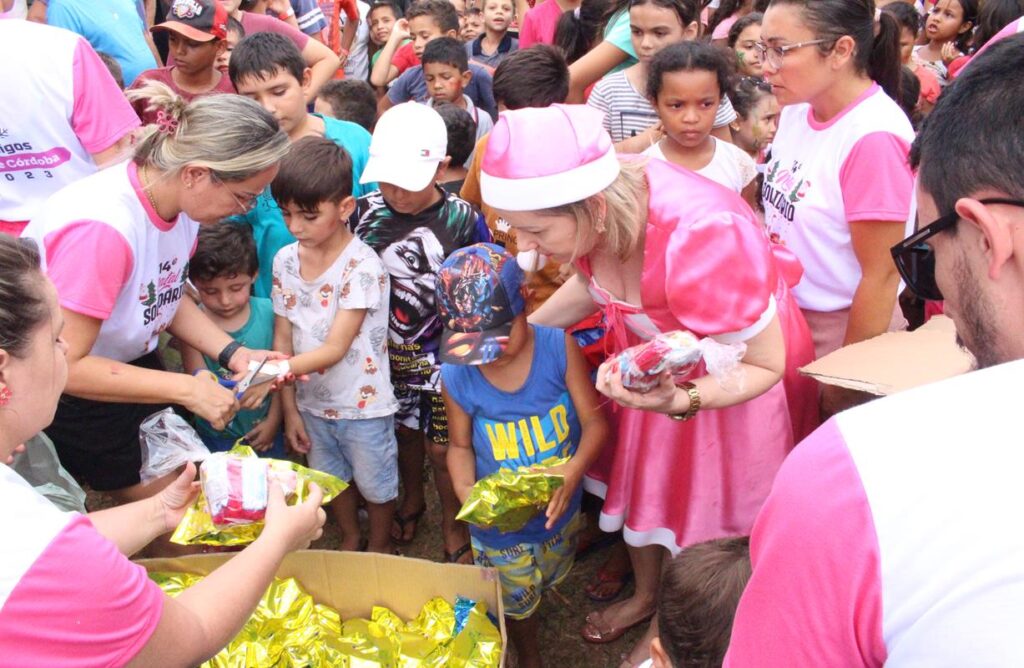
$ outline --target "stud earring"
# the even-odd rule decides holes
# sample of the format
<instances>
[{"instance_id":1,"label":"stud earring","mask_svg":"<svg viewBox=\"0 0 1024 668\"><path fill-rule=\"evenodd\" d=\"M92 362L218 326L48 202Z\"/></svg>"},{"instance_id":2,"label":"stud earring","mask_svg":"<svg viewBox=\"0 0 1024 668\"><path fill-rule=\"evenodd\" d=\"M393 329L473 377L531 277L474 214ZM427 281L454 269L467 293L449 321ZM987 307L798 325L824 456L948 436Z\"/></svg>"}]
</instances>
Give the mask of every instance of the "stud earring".
<instances>
[{"instance_id":1,"label":"stud earring","mask_svg":"<svg viewBox=\"0 0 1024 668\"><path fill-rule=\"evenodd\" d=\"M12 397L12 393L10 389L6 387L2 387L0 390L0 407L8 405Z\"/></svg>"}]
</instances>

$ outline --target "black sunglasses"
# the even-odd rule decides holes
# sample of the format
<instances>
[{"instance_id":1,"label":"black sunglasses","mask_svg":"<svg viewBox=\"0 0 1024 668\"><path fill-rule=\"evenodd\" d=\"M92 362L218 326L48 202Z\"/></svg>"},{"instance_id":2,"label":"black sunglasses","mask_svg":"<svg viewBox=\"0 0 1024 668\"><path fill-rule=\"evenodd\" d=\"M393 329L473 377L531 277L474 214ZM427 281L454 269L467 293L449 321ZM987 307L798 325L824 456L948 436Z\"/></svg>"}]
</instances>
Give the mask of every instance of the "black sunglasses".
<instances>
[{"instance_id":1,"label":"black sunglasses","mask_svg":"<svg viewBox=\"0 0 1024 668\"><path fill-rule=\"evenodd\" d=\"M937 219L890 249L896 266L903 280L916 295L926 300L939 301L944 299L937 284L935 274L935 258L933 249L925 242L942 231L952 228L961 218L955 211ZM1024 200L1000 198L979 199L980 204L997 204L1024 207Z\"/></svg>"}]
</instances>

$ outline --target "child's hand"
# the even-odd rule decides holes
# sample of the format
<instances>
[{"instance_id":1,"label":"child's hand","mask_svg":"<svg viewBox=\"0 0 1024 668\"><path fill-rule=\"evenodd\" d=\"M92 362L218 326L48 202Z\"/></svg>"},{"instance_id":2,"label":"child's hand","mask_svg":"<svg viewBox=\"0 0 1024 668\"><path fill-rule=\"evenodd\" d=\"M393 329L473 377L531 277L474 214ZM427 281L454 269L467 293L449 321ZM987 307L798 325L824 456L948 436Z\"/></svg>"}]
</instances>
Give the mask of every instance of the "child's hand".
<instances>
[{"instance_id":1,"label":"child's hand","mask_svg":"<svg viewBox=\"0 0 1024 668\"><path fill-rule=\"evenodd\" d=\"M270 449L277 434L280 425L269 419L265 419L258 422L257 425L244 436L245 441L257 452L264 452Z\"/></svg>"},{"instance_id":2,"label":"child's hand","mask_svg":"<svg viewBox=\"0 0 1024 668\"><path fill-rule=\"evenodd\" d=\"M257 385L251 386L244 392L239 400L241 408L246 409L255 409L261 406L266 398L275 387L272 382L265 382Z\"/></svg>"},{"instance_id":3,"label":"child's hand","mask_svg":"<svg viewBox=\"0 0 1024 668\"><path fill-rule=\"evenodd\" d=\"M305 429L302 419L298 416L285 418L285 429L284 433L287 446L294 451L301 454L308 454L311 447L311 441Z\"/></svg>"},{"instance_id":4,"label":"child's hand","mask_svg":"<svg viewBox=\"0 0 1024 668\"><path fill-rule=\"evenodd\" d=\"M549 530L556 525L559 520L569 508L573 497L582 480L583 472L578 470L573 461L571 460L565 464L545 469L546 473L563 475L565 484L554 492L545 512L547 519L544 529Z\"/></svg>"},{"instance_id":5,"label":"child's hand","mask_svg":"<svg viewBox=\"0 0 1024 668\"><path fill-rule=\"evenodd\" d=\"M396 43L406 40L411 37L411 32L408 20L401 18L394 25L391 33L388 39L389 42Z\"/></svg>"},{"instance_id":6,"label":"child's hand","mask_svg":"<svg viewBox=\"0 0 1024 668\"><path fill-rule=\"evenodd\" d=\"M955 45L953 42L946 42L941 48L941 57L944 64L948 65L958 58L964 55Z\"/></svg>"}]
</instances>

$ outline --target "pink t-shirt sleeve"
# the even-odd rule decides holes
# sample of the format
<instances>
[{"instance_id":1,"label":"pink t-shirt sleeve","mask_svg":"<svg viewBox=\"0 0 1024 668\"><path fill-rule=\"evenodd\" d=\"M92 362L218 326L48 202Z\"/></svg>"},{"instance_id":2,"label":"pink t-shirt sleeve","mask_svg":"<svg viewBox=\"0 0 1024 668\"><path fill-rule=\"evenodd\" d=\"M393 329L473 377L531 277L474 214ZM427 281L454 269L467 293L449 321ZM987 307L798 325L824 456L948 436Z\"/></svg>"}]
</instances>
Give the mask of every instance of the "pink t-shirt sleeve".
<instances>
[{"instance_id":1,"label":"pink t-shirt sleeve","mask_svg":"<svg viewBox=\"0 0 1024 668\"><path fill-rule=\"evenodd\" d=\"M524 15L518 38L518 48L523 49L527 48L535 44L539 41L534 24L535 13L536 9L532 8Z\"/></svg>"},{"instance_id":2,"label":"pink t-shirt sleeve","mask_svg":"<svg viewBox=\"0 0 1024 668\"><path fill-rule=\"evenodd\" d=\"M754 666L761 668L804 666L882 666L888 656L882 633L882 603L879 548L870 508L853 460L833 418L794 449L780 469L772 489L754 525L751 540L753 574L741 599L733 626L730 647L724 663L727 668Z\"/></svg>"},{"instance_id":3,"label":"pink t-shirt sleeve","mask_svg":"<svg viewBox=\"0 0 1024 668\"><path fill-rule=\"evenodd\" d=\"M856 143L840 169L839 177L847 220L851 222L864 221L906 221L910 215L914 185L914 175L908 160L910 146L908 142L889 132L876 132L864 136Z\"/></svg>"},{"instance_id":4,"label":"pink t-shirt sleeve","mask_svg":"<svg viewBox=\"0 0 1024 668\"><path fill-rule=\"evenodd\" d=\"M118 296L130 277L134 264L134 257L128 242L110 226L100 221L84 220L70 223L44 237L48 275L55 285L61 306L74 312L102 320L109 318L117 301Z\"/></svg>"},{"instance_id":5,"label":"pink t-shirt sleeve","mask_svg":"<svg viewBox=\"0 0 1024 668\"><path fill-rule=\"evenodd\" d=\"M76 48L73 63L73 84L74 100L71 124L76 135L86 150L94 154L110 148L128 133L139 127L139 119L106 67L88 42L81 38Z\"/></svg>"},{"instance_id":6,"label":"pink t-shirt sleeve","mask_svg":"<svg viewBox=\"0 0 1024 668\"><path fill-rule=\"evenodd\" d=\"M0 611L0 655L5 666L122 666L136 656L149 640L160 621L163 608L163 593L147 576L144 568L132 563L117 550L115 545L99 534L85 516L76 516L50 543L19 580Z\"/></svg>"},{"instance_id":7,"label":"pink t-shirt sleeve","mask_svg":"<svg viewBox=\"0 0 1024 668\"><path fill-rule=\"evenodd\" d=\"M680 224L671 235L665 250L667 307L683 326L702 336L719 336L740 332L758 323L772 306L772 297L777 281L774 260L768 241L762 229L753 221L728 211L707 216L691 224Z\"/></svg>"}]
</instances>

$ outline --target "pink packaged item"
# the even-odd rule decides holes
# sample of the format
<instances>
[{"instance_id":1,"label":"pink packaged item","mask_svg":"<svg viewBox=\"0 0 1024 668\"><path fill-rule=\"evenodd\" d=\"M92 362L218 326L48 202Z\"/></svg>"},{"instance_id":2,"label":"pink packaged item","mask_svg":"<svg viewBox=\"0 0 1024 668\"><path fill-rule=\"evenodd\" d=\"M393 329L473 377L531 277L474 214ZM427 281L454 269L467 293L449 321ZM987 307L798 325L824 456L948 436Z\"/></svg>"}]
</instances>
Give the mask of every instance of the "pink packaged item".
<instances>
[{"instance_id":1,"label":"pink packaged item","mask_svg":"<svg viewBox=\"0 0 1024 668\"><path fill-rule=\"evenodd\" d=\"M288 469L277 470L271 461L255 457L242 457L226 453L213 453L202 465L200 478L209 513L214 524L219 527L257 522L264 518L268 501L268 485L272 482L281 485L286 496L295 492L297 481L295 472Z\"/></svg>"},{"instance_id":2,"label":"pink packaged item","mask_svg":"<svg viewBox=\"0 0 1024 668\"><path fill-rule=\"evenodd\" d=\"M623 387L639 392L648 392L658 385L658 378L666 369L676 376L684 375L693 369L701 358L701 349L697 338L689 332L677 331L666 334L659 334L646 343L626 349L618 355L617 361L621 374Z\"/></svg>"}]
</instances>

